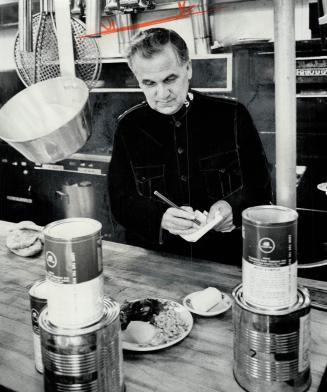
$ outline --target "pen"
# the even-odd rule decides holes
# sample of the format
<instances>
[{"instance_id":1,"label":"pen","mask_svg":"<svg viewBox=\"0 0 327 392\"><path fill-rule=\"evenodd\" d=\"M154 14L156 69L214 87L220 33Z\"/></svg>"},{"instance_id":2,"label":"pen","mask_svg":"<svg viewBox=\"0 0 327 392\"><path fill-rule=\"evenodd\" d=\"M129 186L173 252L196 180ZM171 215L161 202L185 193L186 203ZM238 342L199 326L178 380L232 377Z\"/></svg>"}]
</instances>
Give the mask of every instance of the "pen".
<instances>
[{"instance_id":1,"label":"pen","mask_svg":"<svg viewBox=\"0 0 327 392\"><path fill-rule=\"evenodd\" d=\"M154 195L155 195L163 201L172 207L182 210L184 209L178 206L163 195L159 192L158 191L154 191ZM192 220L194 223L200 226L201 224L201 222L197 219L196 218Z\"/></svg>"}]
</instances>

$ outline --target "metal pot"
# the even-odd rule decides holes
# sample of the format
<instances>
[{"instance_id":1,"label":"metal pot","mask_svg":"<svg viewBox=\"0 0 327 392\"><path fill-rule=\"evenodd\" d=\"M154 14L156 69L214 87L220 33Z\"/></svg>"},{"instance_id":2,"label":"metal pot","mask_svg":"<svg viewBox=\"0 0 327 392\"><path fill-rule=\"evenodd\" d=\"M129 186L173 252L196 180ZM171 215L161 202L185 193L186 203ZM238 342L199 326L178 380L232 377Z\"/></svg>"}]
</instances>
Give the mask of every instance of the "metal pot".
<instances>
[{"instance_id":1,"label":"metal pot","mask_svg":"<svg viewBox=\"0 0 327 392\"><path fill-rule=\"evenodd\" d=\"M56 192L56 198L60 200L60 205L61 215L66 218L75 217L84 217L93 218L96 216L95 199L95 191L93 186L90 181L81 181L83 182L72 184L64 184L62 191L58 190Z\"/></svg>"},{"instance_id":2,"label":"metal pot","mask_svg":"<svg viewBox=\"0 0 327 392\"><path fill-rule=\"evenodd\" d=\"M52 163L66 158L78 150L85 144L91 133L90 111L88 103L89 90L83 80L73 77L58 77L34 84L14 96L0 109L0 138L16 149L28 159L37 163Z\"/></svg>"}]
</instances>

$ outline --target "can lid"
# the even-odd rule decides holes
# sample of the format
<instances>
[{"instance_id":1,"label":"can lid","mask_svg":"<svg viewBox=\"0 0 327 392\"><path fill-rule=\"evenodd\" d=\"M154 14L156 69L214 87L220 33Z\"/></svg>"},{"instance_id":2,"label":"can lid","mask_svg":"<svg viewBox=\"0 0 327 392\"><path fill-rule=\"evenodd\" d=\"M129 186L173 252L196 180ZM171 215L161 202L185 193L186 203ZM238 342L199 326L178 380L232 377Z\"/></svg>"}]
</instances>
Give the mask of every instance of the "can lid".
<instances>
[{"instance_id":1,"label":"can lid","mask_svg":"<svg viewBox=\"0 0 327 392\"><path fill-rule=\"evenodd\" d=\"M264 226L267 225L271 226L276 225L282 224L289 223L296 221L298 217L298 213L294 210L286 207L273 205L262 205L248 208L244 210L242 214L242 218L246 221L260 225Z\"/></svg>"},{"instance_id":2,"label":"can lid","mask_svg":"<svg viewBox=\"0 0 327 392\"><path fill-rule=\"evenodd\" d=\"M91 325L83 327L77 328L70 328L58 327L54 325L49 321L48 317L48 313L47 306L43 309L39 317L39 324L42 329L54 335L67 336L76 336L85 335L89 333L93 332L111 324L119 317L120 313L120 307L119 303L112 299L108 297L104 299L104 313L102 318L97 322Z\"/></svg>"},{"instance_id":3,"label":"can lid","mask_svg":"<svg viewBox=\"0 0 327 392\"><path fill-rule=\"evenodd\" d=\"M309 293L307 289L303 287L298 286L297 295L297 300L295 304L291 307L276 309L271 309L254 306L245 301L243 295L243 286L244 285L240 284L234 288L232 295L235 301L239 306L248 311L252 313L264 315L275 316L281 316L293 313L300 310L304 308L309 308L310 302L311 304Z\"/></svg>"},{"instance_id":4,"label":"can lid","mask_svg":"<svg viewBox=\"0 0 327 392\"><path fill-rule=\"evenodd\" d=\"M47 299L48 291L48 281L44 279L45 280L40 280L34 283L30 289L29 290L29 295L36 298L41 299Z\"/></svg>"},{"instance_id":5,"label":"can lid","mask_svg":"<svg viewBox=\"0 0 327 392\"><path fill-rule=\"evenodd\" d=\"M44 230L44 234L46 237L50 237L63 240L72 240L72 239L85 237L96 233L100 231L102 227L101 223L96 220L89 218L69 218L53 222L46 226Z\"/></svg>"}]
</instances>

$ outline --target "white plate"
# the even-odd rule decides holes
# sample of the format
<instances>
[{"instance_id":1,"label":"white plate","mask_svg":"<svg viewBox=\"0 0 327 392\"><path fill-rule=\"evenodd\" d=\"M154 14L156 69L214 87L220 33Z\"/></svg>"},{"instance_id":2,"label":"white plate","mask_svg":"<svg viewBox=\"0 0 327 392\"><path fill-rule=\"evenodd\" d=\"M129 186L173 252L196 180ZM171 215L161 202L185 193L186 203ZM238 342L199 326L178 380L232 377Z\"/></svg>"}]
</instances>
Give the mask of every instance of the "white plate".
<instances>
[{"instance_id":1,"label":"white plate","mask_svg":"<svg viewBox=\"0 0 327 392\"><path fill-rule=\"evenodd\" d=\"M221 292L222 296L222 301L221 301L213 307L209 311L205 312L195 310L192 305L192 298L199 293L201 292L199 291L190 294L186 296L183 300L183 304L187 310L188 309L191 312L198 315L202 316L209 317L215 316L225 312L226 311L231 307L232 303L232 299L225 293Z\"/></svg>"},{"instance_id":2,"label":"white plate","mask_svg":"<svg viewBox=\"0 0 327 392\"><path fill-rule=\"evenodd\" d=\"M179 342L185 338L189 334L192 329L193 325L193 318L190 312L182 305L174 301L165 299L157 298L148 298L150 299L154 299L158 300L162 302L167 302L174 307L177 312L181 312L183 318L187 324L187 329L180 335L174 339L166 343L157 345L147 345L130 342L124 340L124 331L122 334L122 343L123 349L127 350L144 352L158 350L166 348L171 346ZM135 302L140 300L140 299L133 301L129 302Z\"/></svg>"}]
</instances>

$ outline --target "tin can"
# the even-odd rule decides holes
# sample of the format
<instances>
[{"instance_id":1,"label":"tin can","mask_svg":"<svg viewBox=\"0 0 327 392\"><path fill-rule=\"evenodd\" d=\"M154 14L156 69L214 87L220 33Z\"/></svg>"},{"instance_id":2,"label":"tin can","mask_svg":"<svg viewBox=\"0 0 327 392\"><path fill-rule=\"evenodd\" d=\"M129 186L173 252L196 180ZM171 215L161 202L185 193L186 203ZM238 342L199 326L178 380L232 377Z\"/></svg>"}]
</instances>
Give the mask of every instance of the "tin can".
<instances>
[{"instance_id":1,"label":"tin can","mask_svg":"<svg viewBox=\"0 0 327 392\"><path fill-rule=\"evenodd\" d=\"M46 279L40 280L35 283L30 287L29 292L31 311L31 317L33 333L33 343L34 351L35 367L38 372L43 373L43 365L41 353L41 345L39 325L39 315L43 309L47 304L48 285Z\"/></svg>"},{"instance_id":2,"label":"tin can","mask_svg":"<svg viewBox=\"0 0 327 392\"><path fill-rule=\"evenodd\" d=\"M93 324L102 318L104 310L104 295L102 255L101 225L98 221L87 218L70 218L51 223L44 229L47 278L49 282L48 313L49 321L56 326L64 328L80 328Z\"/></svg>"},{"instance_id":3,"label":"tin can","mask_svg":"<svg viewBox=\"0 0 327 392\"><path fill-rule=\"evenodd\" d=\"M254 306L266 309L280 309L293 307L297 300L297 212L291 209L280 206L264 205L250 208L243 211L242 217L243 252L242 271L243 293L245 301Z\"/></svg>"},{"instance_id":4,"label":"tin can","mask_svg":"<svg viewBox=\"0 0 327 392\"><path fill-rule=\"evenodd\" d=\"M44 230L45 244L44 242L46 264L47 278L54 283L65 284L76 284L85 282L93 279L100 275L103 269L102 260L101 223L95 220L88 218L69 218L53 222L46 226Z\"/></svg>"},{"instance_id":5,"label":"tin can","mask_svg":"<svg viewBox=\"0 0 327 392\"><path fill-rule=\"evenodd\" d=\"M244 295L241 284L233 290L234 303L233 308L234 350L234 357L233 370L236 381L246 390L250 392L303 392L309 389L311 381L309 354L310 336L310 298L307 290L299 287L297 291L297 302L291 309L270 311L256 308L248 304L244 299Z\"/></svg>"},{"instance_id":6,"label":"tin can","mask_svg":"<svg viewBox=\"0 0 327 392\"><path fill-rule=\"evenodd\" d=\"M122 365L123 358L122 353L120 322L119 314L120 310L119 304L108 297L105 301L105 313L100 321L89 327L77 329L68 329L55 327L49 322L47 308L40 315L40 322L42 350L44 365L44 386L46 392L62 391L113 392L124 392L124 383Z\"/></svg>"}]
</instances>

